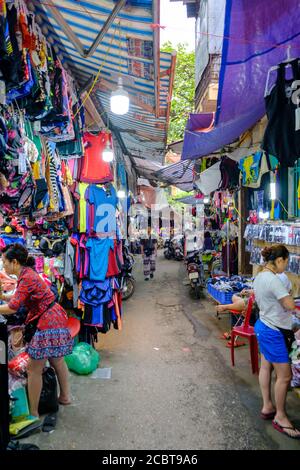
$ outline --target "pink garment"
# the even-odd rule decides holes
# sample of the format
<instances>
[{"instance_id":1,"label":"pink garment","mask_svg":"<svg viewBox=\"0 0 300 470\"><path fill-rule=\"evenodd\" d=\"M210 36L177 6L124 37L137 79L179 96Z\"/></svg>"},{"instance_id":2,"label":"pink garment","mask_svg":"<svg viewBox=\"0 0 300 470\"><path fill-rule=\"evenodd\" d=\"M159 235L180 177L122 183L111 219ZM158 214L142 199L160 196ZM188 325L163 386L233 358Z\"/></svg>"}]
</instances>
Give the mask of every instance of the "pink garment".
<instances>
[{"instance_id":1,"label":"pink garment","mask_svg":"<svg viewBox=\"0 0 300 470\"><path fill-rule=\"evenodd\" d=\"M44 257L42 256L40 256L35 258L35 268L38 273L43 273L44 271Z\"/></svg>"}]
</instances>

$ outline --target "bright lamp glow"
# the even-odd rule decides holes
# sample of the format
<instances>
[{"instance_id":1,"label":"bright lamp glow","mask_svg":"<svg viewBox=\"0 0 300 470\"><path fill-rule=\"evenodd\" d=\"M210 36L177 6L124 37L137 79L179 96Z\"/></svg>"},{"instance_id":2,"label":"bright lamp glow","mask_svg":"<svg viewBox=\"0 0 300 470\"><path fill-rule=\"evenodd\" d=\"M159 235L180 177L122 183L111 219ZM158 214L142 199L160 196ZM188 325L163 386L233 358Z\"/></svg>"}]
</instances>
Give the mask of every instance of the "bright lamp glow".
<instances>
[{"instance_id":1,"label":"bright lamp glow","mask_svg":"<svg viewBox=\"0 0 300 470\"><path fill-rule=\"evenodd\" d=\"M110 105L111 111L115 114L119 115L123 115L127 113L129 109L129 96L126 90L124 90L123 86L122 79L120 76L118 79L118 86L116 90L111 93L110 101Z\"/></svg>"},{"instance_id":2,"label":"bright lamp glow","mask_svg":"<svg viewBox=\"0 0 300 470\"><path fill-rule=\"evenodd\" d=\"M203 200L204 205L205 204L209 204L210 200L209 196L205 196Z\"/></svg>"},{"instance_id":3,"label":"bright lamp glow","mask_svg":"<svg viewBox=\"0 0 300 470\"><path fill-rule=\"evenodd\" d=\"M102 155L103 161L108 163L112 162L114 158L114 154L112 149L108 141L105 148L103 151Z\"/></svg>"},{"instance_id":4,"label":"bright lamp glow","mask_svg":"<svg viewBox=\"0 0 300 470\"><path fill-rule=\"evenodd\" d=\"M272 200L276 200L276 184L277 183L273 182L271 183L270 184L270 199Z\"/></svg>"},{"instance_id":5,"label":"bright lamp glow","mask_svg":"<svg viewBox=\"0 0 300 470\"><path fill-rule=\"evenodd\" d=\"M269 218L270 214L271 213L267 212L259 211L259 218L265 220L267 220Z\"/></svg>"},{"instance_id":6,"label":"bright lamp glow","mask_svg":"<svg viewBox=\"0 0 300 470\"><path fill-rule=\"evenodd\" d=\"M117 194L118 198L123 199L126 197L126 194L124 190L118 190Z\"/></svg>"}]
</instances>

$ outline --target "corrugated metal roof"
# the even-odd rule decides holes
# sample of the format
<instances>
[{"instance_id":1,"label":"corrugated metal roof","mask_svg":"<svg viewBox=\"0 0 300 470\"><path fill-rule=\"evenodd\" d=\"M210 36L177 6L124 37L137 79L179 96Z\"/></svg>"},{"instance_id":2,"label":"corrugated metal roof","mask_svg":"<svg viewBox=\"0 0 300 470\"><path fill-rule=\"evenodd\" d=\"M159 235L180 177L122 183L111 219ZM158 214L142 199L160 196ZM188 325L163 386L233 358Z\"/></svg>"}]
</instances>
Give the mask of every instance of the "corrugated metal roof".
<instances>
[{"instance_id":1,"label":"corrugated metal roof","mask_svg":"<svg viewBox=\"0 0 300 470\"><path fill-rule=\"evenodd\" d=\"M183 190L188 191L193 190L194 168L194 161L187 160L185 161L181 161L175 164L167 166L156 172L156 176L158 180L167 184L175 186Z\"/></svg>"},{"instance_id":2,"label":"corrugated metal roof","mask_svg":"<svg viewBox=\"0 0 300 470\"><path fill-rule=\"evenodd\" d=\"M93 91L92 97L96 105L100 102L100 112L106 111L111 125L118 130L129 155L141 154L148 159L162 163L165 151L171 76L175 61L169 53L159 53L159 29L152 25L159 19L159 3L155 0L128 0L120 10L92 55L85 58L85 53L91 46L113 10L120 3L112 0L32 0L32 7L37 15L37 20L50 43L55 47L64 65L69 68L80 86L84 86L91 77L95 76L101 66L101 71L97 85ZM130 111L124 116L117 116L110 112L109 104L110 92L116 88L119 73L122 77L124 85L130 96Z\"/></svg>"},{"instance_id":3,"label":"corrugated metal roof","mask_svg":"<svg viewBox=\"0 0 300 470\"><path fill-rule=\"evenodd\" d=\"M203 199L200 199L193 196L187 196L183 198L179 198L175 200L184 204L195 205L199 204L203 204Z\"/></svg>"}]
</instances>

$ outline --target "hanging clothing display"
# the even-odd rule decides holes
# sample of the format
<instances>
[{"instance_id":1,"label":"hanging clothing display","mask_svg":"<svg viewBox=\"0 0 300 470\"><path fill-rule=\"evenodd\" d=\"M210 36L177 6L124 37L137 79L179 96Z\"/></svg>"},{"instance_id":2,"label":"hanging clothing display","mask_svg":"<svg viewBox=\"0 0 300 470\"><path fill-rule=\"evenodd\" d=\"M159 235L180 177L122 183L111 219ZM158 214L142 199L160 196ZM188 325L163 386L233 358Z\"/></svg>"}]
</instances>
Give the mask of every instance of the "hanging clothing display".
<instances>
[{"instance_id":1,"label":"hanging clothing display","mask_svg":"<svg viewBox=\"0 0 300 470\"><path fill-rule=\"evenodd\" d=\"M104 149L105 149L108 137L107 136L107 132L103 131L96 135L89 133L88 132L84 133L84 154L82 167L80 177L80 181L88 183L104 183L108 182L113 181L113 176L110 164L103 161L102 154Z\"/></svg>"},{"instance_id":2,"label":"hanging clothing display","mask_svg":"<svg viewBox=\"0 0 300 470\"><path fill-rule=\"evenodd\" d=\"M42 292L45 281L53 292L48 299L52 301L53 294L60 298L63 305L82 320L82 330L87 341L95 331L106 333L113 323L114 329L121 329L122 302L119 293L118 277L123 263L122 254L122 242L118 235L117 212L118 199L113 184L113 169L111 165L103 161L102 155L107 143L113 144L111 135L104 131L96 133L84 132L85 121L84 110L74 79L64 67L54 48L50 46L32 14L23 0L2 0L0 6L0 213L4 225L0 229L0 247L17 242L27 246L31 256L35 259L35 270L41 280ZM43 328L56 321L60 313L58 304L50 310ZM124 166L120 165L118 173L123 187L127 187L127 177ZM5 279L6 289L14 285ZM19 299L20 303L26 301L25 297Z\"/></svg>"},{"instance_id":3,"label":"hanging clothing display","mask_svg":"<svg viewBox=\"0 0 300 470\"><path fill-rule=\"evenodd\" d=\"M282 167L289 167L294 166L295 162L300 156L300 121L297 117L299 114L299 109L296 103L294 103L292 97L295 90L292 86L293 82L297 81L300 77L299 66L299 58L289 63L283 63L279 64L278 68L276 84L265 98L266 109L268 120L268 124L263 138L262 149L269 154L277 157ZM292 77L289 79L286 78L288 65L291 66Z\"/></svg>"}]
</instances>

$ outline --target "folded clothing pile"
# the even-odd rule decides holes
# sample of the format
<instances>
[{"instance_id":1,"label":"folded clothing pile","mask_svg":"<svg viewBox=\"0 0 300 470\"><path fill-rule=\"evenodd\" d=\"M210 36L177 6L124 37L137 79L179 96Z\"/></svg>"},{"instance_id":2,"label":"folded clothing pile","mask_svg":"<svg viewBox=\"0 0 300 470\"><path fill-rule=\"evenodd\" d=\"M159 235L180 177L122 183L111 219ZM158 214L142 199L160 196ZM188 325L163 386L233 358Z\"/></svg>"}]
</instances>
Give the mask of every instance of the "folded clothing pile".
<instances>
[{"instance_id":1,"label":"folded clothing pile","mask_svg":"<svg viewBox=\"0 0 300 470\"><path fill-rule=\"evenodd\" d=\"M207 284L212 286L216 289L222 292L227 292L236 293L240 292L245 289L253 289L253 281L250 277L237 276L225 277L221 276L219 277L211 278L207 280Z\"/></svg>"}]
</instances>

